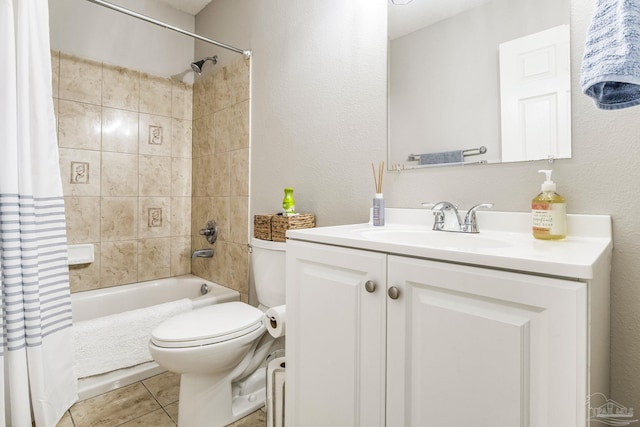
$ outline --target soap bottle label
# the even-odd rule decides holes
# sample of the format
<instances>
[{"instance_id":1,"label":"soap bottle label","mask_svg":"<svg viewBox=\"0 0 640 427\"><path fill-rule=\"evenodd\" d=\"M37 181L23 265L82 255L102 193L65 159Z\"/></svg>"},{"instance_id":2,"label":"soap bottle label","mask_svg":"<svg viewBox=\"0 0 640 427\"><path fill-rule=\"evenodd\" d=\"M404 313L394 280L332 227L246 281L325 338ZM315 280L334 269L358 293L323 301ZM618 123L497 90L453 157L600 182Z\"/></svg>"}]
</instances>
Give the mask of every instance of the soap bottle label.
<instances>
[{"instance_id":1,"label":"soap bottle label","mask_svg":"<svg viewBox=\"0 0 640 427\"><path fill-rule=\"evenodd\" d=\"M553 236L562 236L566 235L566 203L534 202L532 205L532 222L534 234Z\"/></svg>"}]
</instances>

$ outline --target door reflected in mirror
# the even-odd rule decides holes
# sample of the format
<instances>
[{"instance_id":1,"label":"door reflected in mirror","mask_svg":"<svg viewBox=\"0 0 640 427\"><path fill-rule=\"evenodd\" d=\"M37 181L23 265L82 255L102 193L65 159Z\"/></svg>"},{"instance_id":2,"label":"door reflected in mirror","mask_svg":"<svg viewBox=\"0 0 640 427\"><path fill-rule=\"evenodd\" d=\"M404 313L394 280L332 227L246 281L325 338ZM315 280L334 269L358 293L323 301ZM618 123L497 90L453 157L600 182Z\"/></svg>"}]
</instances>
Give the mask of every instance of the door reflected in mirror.
<instances>
[{"instance_id":1,"label":"door reflected in mirror","mask_svg":"<svg viewBox=\"0 0 640 427\"><path fill-rule=\"evenodd\" d=\"M390 168L413 168L474 163L493 163L571 157L570 113L569 0L415 0L405 5L394 5L389 2L389 119L388 164Z\"/></svg>"}]
</instances>

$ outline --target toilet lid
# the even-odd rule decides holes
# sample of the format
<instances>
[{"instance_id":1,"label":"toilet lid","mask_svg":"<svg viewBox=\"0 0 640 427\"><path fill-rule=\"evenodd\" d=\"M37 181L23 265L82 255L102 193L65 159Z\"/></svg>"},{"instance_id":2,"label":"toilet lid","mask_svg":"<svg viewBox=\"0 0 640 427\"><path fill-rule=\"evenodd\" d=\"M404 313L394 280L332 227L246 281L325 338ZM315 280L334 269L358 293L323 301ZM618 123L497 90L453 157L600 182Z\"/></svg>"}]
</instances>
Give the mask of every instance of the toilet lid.
<instances>
[{"instance_id":1,"label":"toilet lid","mask_svg":"<svg viewBox=\"0 0 640 427\"><path fill-rule=\"evenodd\" d=\"M227 303L216 304L179 314L164 321L151 332L151 342L161 347L191 347L218 343L245 335L262 327L263 312L247 304L240 302L231 302Z\"/></svg>"}]
</instances>

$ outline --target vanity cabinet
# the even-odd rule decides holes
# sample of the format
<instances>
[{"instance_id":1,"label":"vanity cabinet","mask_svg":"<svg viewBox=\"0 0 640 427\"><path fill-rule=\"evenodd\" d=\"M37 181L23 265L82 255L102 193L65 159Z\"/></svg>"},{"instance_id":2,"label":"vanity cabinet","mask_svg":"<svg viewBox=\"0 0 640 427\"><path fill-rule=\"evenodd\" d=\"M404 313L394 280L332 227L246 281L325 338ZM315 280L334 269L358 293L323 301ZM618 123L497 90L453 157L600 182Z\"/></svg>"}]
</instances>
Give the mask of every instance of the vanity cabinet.
<instances>
[{"instance_id":1,"label":"vanity cabinet","mask_svg":"<svg viewBox=\"0 0 640 427\"><path fill-rule=\"evenodd\" d=\"M608 360L590 360L588 320L608 315L608 311L592 311L590 281L573 278L560 278L417 258L290 239L287 244L287 318L286 425L302 427L463 427L472 426L511 427L582 427L586 425L586 400L590 379L597 391L604 390L607 374L589 376L588 364L604 371ZM597 338L590 344L608 346L608 341Z\"/></svg>"}]
</instances>

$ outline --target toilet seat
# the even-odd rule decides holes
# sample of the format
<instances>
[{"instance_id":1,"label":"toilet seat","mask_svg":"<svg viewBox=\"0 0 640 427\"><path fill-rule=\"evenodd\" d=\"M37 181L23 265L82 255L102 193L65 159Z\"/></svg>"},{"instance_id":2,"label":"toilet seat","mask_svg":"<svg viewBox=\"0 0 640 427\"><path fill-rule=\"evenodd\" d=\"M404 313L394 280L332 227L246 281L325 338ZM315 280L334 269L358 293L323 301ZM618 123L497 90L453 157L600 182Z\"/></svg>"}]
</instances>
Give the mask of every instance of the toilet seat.
<instances>
[{"instance_id":1,"label":"toilet seat","mask_svg":"<svg viewBox=\"0 0 640 427\"><path fill-rule=\"evenodd\" d=\"M209 345L231 340L250 333L262 327L263 312L247 304L240 302L231 302L227 303L216 304L180 314L164 321L151 332L151 342L158 347L179 348Z\"/></svg>"}]
</instances>

